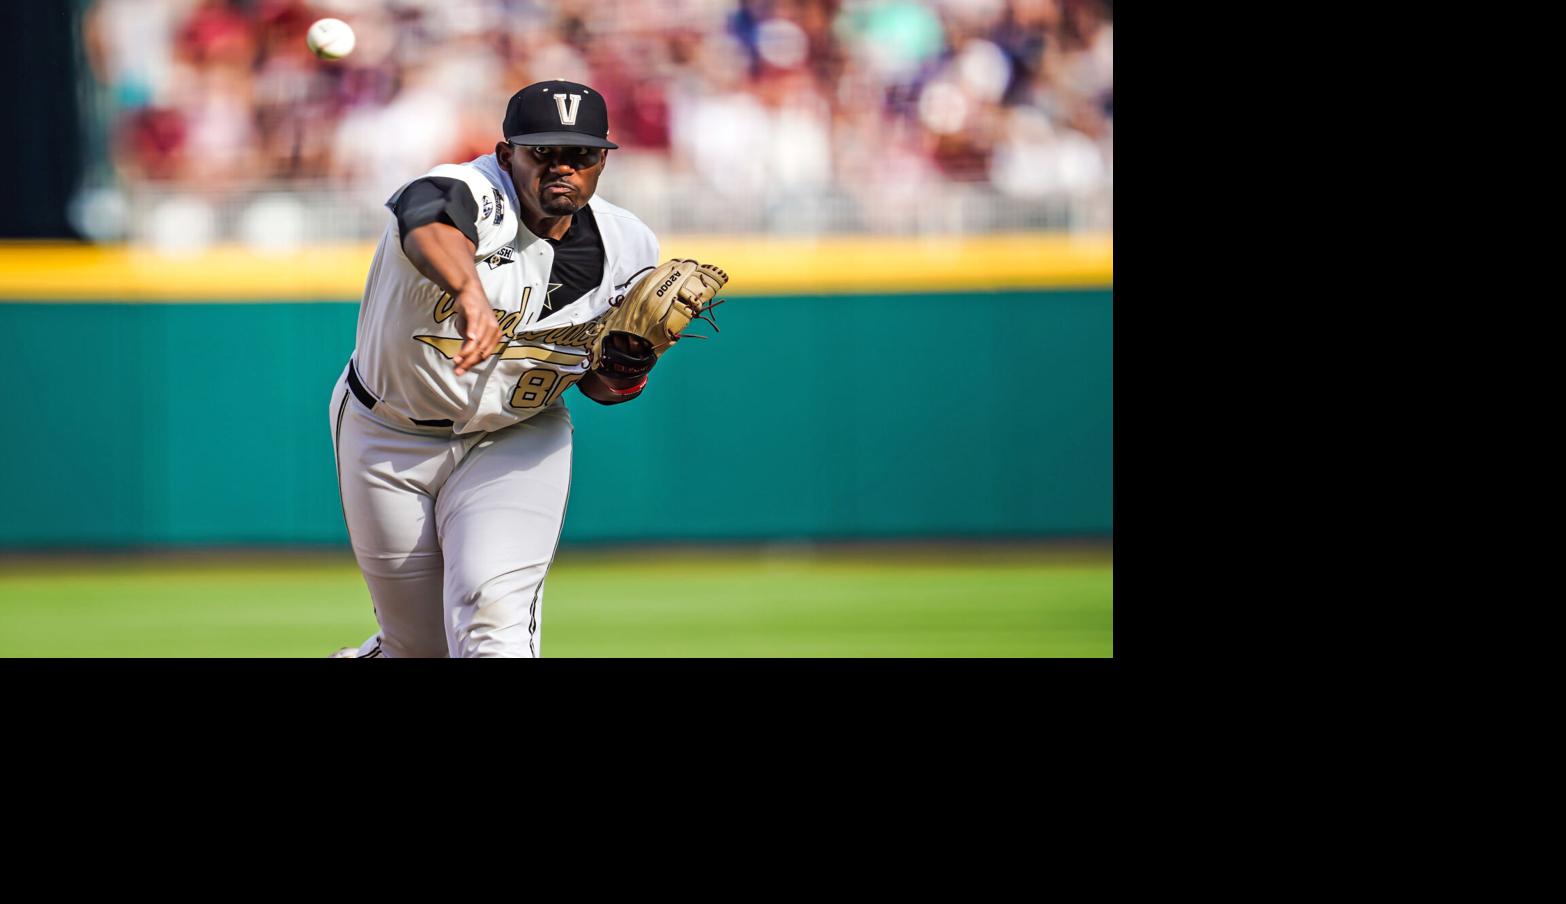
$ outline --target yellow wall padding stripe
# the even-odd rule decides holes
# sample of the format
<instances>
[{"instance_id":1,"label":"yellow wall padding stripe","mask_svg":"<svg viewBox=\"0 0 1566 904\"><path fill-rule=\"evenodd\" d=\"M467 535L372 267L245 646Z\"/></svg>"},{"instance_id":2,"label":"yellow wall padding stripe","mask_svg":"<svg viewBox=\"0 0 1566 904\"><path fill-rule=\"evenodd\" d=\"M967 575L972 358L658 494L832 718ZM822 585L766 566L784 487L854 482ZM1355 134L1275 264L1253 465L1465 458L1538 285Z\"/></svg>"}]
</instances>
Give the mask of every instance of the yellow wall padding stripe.
<instances>
[{"instance_id":1,"label":"yellow wall padding stripe","mask_svg":"<svg viewBox=\"0 0 1566 904\"><path fill-rule=\"evenodd\" d=\"M723 267L732 278L725 292L737 295L976 290L1036 287L1106 287L1112 284L1112 238L1106 234L1019 233L981 236L915 237L824 236L813 238L688 236L660 237L663 257L691 257ZM0 299L119 302L358 300L375 247L370 243L316 247L284 256L260 254L238 246L220 246L193 256L164 256L145 248L21 242L0 244Z\"/></svg>"},{"instance_id":2,"label":"yellow wall padding stripe","mask_svg":"<svg viewBox=\"0 0 1566 904\"><path fill-rule=\"evenodd\" d=\"M827 236L812 238L746 238L699 236L671 237L660 241L663 257L689 257L721 266L732 278L725 291L737 294L775 294L848 291L868 293L914 291L969 290L1026 287L1108 287L1112 281L1112 240L1108 234L1080 235L1023 233L979 236L905 237Z\"/></svg>"}]
</instances>

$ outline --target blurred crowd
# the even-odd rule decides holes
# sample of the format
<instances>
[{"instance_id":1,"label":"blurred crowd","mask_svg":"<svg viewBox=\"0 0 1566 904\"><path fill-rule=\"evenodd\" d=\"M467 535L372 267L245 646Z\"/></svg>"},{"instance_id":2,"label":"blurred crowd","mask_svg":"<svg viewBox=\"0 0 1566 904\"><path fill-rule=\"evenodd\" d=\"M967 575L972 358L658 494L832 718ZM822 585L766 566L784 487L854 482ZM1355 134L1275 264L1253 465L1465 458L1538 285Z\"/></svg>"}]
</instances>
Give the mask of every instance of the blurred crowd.
<instances>
[{"instance_id":1,"label":"blurred crowd","mask_svg":"<svg viewBox=\"0 0 1566 904\"><path fill-rule=\"evenodd\" d=\"M624 148L612 156L605 184L677 184L686 203L786 208L833 196L889 216L913 215L925 186L962 183L1016 202L1107 190L1112 164L1112 2L1106 0L293 0L93 0L82 22L115 179L122 185L254 190L277 185L320 183L358 191L378 205L400 183L442 161L464 161L493 150L509 94L532 81L562 77L595 86L610 105L611 138ZM324 15L345 19L357 33L357 49L341 62L318 61L304 45L307 26Z\"/></svg>"}]
</instances>

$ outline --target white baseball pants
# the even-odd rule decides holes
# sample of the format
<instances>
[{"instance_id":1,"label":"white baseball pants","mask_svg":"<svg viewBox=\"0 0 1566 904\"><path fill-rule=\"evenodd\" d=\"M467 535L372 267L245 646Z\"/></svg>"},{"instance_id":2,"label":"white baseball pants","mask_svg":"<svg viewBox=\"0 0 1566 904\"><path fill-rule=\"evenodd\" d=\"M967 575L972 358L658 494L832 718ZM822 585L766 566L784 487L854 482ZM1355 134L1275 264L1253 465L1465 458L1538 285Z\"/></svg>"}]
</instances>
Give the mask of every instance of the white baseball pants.
<instances>
[{"instance_id":1,"label":"white baseball pants","mask_svg":"<svg viewBox=\"0 0 1566 904\"><path fill-rule=\"evenodd\" d=\"M544 581L556 550L567 504L571 464L572 427L568 409L557 403L523 422L498 431L457 436L444 429L393 423L401 418L366 408L350 391L344 373L332 396L330 416L343 510L352 547L370 593L380 631L362 646L360 656L411 657L539 657Z\"/></svg>"}]
</instances>

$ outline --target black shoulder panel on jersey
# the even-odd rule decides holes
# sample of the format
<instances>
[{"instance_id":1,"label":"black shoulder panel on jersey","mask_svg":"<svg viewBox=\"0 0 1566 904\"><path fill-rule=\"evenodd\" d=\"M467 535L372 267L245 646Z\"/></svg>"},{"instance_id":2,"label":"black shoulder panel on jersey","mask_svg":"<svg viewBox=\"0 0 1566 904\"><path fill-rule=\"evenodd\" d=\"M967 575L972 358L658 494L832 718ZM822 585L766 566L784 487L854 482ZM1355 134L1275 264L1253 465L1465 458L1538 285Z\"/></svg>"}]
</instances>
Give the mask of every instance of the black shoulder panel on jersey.
<instances>
[{"instance_id":1,"label":"black shoulder panel on jersey","mask_svg":"<svg viewBox=\"0 0 1566 904\"><path fill-rule=\"evenodd\" d=\"M455 227L478 248L479 242L476 225L478 218L477 205L467 184L460 179L431 176L415 180L387 201L387 205L395 214L399 228L399 237L404 239L411 229L434 222L444 222Z\"/></svg>"}]
</instances>

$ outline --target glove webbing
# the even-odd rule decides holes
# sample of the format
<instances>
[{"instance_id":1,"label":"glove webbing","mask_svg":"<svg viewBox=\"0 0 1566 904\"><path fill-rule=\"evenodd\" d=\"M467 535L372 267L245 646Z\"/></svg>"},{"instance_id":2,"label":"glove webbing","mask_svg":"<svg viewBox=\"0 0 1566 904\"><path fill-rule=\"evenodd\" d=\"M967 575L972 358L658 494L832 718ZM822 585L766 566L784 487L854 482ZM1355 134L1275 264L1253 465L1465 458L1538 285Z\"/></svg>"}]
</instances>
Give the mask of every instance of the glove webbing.
<instances>
[{"instance_id":1,"label":"glove webbing","mask_svg":"<svg viewBox=\"0 0 1566 904\"><path fill-rule=\"evenodd\" d=\"M715 332L721 332L714 315L708 313L714 308L728 299L717 299L696 310L691 320L700 320L710 323L714 328ZM655 348L662 348L680 339L691 338L704 340L711 337L703 335L682 332L663 345Z\"/></svg>"}]
</instances>

